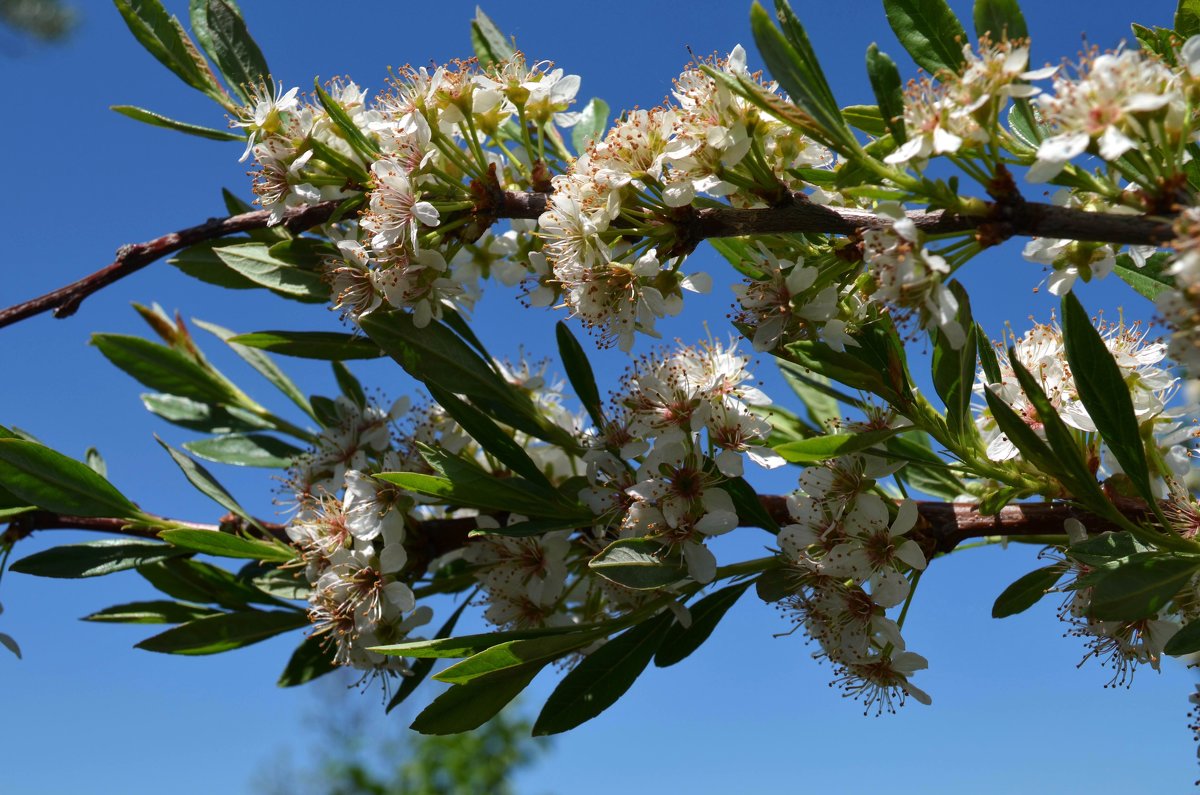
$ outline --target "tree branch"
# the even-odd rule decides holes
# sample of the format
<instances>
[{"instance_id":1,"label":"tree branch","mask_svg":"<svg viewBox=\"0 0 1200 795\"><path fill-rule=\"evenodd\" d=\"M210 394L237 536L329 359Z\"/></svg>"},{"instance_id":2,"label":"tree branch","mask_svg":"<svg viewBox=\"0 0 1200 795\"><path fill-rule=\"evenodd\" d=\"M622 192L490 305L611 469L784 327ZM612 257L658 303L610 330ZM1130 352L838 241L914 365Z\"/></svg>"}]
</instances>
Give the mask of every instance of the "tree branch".
<instances>
[{"instance_id":1,"label":"tree branch","mask_svg":"<svg viewBox=\"0 0 1200 795\"><path fill-rule=\"evenodd\" d=\"M1163 245L1174 238L1170 219L1155 216L1096 213L1041 203L1004 201L987 205L988 211L981 215L962 215L941 210L908 212L918 227L928 234L979 230L980 239L992 244L1011 236L1038 236L1130 245ZM112 264L84 278L32 300L0 310L0 328L50 310L59 318L71 316L86 297L163 257L193 244L268 226L270 213L263 210L208 221L146 242L122 246ZM799 194L786 206L756 209L722 207L690 209L676 225L691 247L708 238L758 234L815 233L850 235L890 224L890 220L864 210L815 205ZM507 192L498 206L488 211L496 218L536 219L546 210L547 194ZM299 233L329 219L339 205L336 201L287 210L282 226Z\"/></svg>"}]
</instances>

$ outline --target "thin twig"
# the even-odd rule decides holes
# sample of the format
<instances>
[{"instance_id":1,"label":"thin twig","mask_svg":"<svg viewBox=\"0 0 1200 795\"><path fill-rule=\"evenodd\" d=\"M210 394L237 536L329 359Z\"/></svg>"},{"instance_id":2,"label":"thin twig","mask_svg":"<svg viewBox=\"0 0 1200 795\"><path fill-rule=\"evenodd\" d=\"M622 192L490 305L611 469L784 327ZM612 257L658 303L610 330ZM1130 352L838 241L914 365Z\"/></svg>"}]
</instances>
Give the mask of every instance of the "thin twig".
<instances>
[{"instance_id":1,"label":"thin twig","mask_svg":"<svg viewBox=\"0 0 1200 795\"><path fill-rule=\"evenodd\" d=\"M929 234L978 230L982 240L993 242L1012 236L1038 236L1130 245L1162 245L1174 238L1170 218L1088 212L1078 209L1033 202L1005 202L988 205L988 211L980 215L961 215L942 210L909 212L917 227ZM849 235L889 224L890 220L864 210L829 207L813 204L797 194L796 200L783 206L757 209L705 208L691 210L670 221L686 243L680 250L689 250L704 239L755 234L818 233ZM193 244L268 226L269 212L257 211L209 221L145 242L122 247L112 265L47 294L0 311L0 328L51 310L57 318L71 316L86 297L165 256ZM493 218L537 219L546 209L547 194L508 192L490 213ZM293 232L301 232L329 219L339 202L326 202L287 211L283 225Z\"/></svg>"}]
</instances>

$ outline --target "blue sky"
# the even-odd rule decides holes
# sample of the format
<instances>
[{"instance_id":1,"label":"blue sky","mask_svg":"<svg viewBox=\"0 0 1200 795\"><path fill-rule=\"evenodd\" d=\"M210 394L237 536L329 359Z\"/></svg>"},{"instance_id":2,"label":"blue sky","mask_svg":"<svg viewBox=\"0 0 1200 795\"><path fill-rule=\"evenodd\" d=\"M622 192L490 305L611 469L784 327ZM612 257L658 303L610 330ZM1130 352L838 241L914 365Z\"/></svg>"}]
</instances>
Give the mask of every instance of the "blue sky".
<instances>
[{"instance_id":1,"label":"blue sky","mask_svg":"<svg viewBox=\"0 0 1200 795\"><path fill-rule=\"evenodd\" d=\"M557 742L552 753L519 780L528 792L688 791L697 793L847 791L1007 793L1021 788L1054 792L1185 791L1195 777L1194 747L1183 723L1194 675L1169 661L1160 676L1143 670L1130 691L1103 689L1109 675L1092 665L1075 670L1083 650L1055 619L1053 599L1005 622L990 619L991 602L1004 586L1036 565L1030 548L970 550L936 562L923 579L904 634L931 663L917 682L934 696L933 707L910 706L897 716L870 718L827 686L830 671L813 663L800 635L772 637L790 627L748 593L703 649L675 668L648 671L621 703ZM251 792L253 776L286 748L300 758L311 741L312 695L273 685L299 635L209 658L169 657L131 649L149 630L81 623L78 617L111 604L153 597L150 588L132 573L85 581L46 580L11 573L0 582L1 630L18 638L26 654L22 662L0 654L1 753L6 793ZM239 145L207 142L135 123L106 109L111 104L136 104L184 120L222 127L221 111L153 61L134 41L108 3L88 2L77 35L65 46L0 54L8 78L1 149L11 154L3 206L10 228L0 300L4 306L52 289L109 263L115 248L223 214L220 188L250 197ZM220 292L159 263L87 300L71 320L35 319L0 332L0 422L17 425L76 457L93 444L107 457L111 480L148 510L210 522L221 510L190 489L153 440L153 432L176 444L191 437L142 410L139 385L115 370L86 342L91 331L145 334L129 302L151 303L238 330L337 327L334 313L252 292ZM689 56L751 45L747 5L737 0L638 3L611 0L602 4L493 3L487 10L532 59L549 58L584 79L581 97L601 96L615 109L658 104ZM244 1L245 15L278 78L306 88L314 76L348 75L371 89L381 87L388 65L422 64L470 54L467 25L475 4L330 3L298 0L285 4ZM871 103L862 55L873 40L911 71L876 2L796 3L841 103ZM1128 35L1128 22L1169 25L1174 2L1026 2L1036 64L1076 53L1085 42L1109 48ZM967 267L976 315L995 337L1009 320L1019 334L1031 315L1045 321L1056 302L1034 289L1043 276L1011 243ZM521 311L512 294L497 286L477 311L478 329L495 355L552 353L554 314ZM709 250L693 261L715 275L715 296L696 303L664 332L692 340L723 331L733 273ZM219 477L253 512L270 515L273 481L263 472L222 470ZM1086 307L1137 316L1145 310L1121 284L1103 283L1079 291ZM770 538L745 530L721 541L716 553L724 561L759 555ZM285 366L309 391L328 394L335 388L326 366L287 359ZM354 369L392 398L413 387L394 367L373 364ZM276 396L212 340L211 357L264 401ZM48 531L21 544L17 557L84 536ZM624 360L612 351L598 358L601 379L613 385ZM757 480L767 492L794 488L795 470ZM550 692L556 678L545 672L524 701L533 708ZM760 373L782 405L790 396L763 362ZM167 7L185 17L187 2L174 0ZM971 3L951 2L965 20ZM408 720L411 711L378 720Z\"/></svg>"}]
</instances>

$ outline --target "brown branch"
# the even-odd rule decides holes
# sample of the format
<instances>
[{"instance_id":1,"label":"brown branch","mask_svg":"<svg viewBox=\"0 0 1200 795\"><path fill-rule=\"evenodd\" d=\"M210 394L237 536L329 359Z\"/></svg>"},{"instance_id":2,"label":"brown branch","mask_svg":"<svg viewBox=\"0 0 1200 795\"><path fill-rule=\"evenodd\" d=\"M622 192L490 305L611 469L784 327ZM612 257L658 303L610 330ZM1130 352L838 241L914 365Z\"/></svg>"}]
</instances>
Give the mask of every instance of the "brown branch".
<instances>
[{"instance_id":1,"label":"brown branch","mask_svg":"<svg viewBox=\"0 0 1200 795\"><path fill-rule=\"evenodd\" d=\"M13 544L40 530L82 530L158 540L159 536L155 529L131 524L128 519L107 517L90 517L60 514L49 511L36 510L16 516L9 521L8 527L0 537L0 544ZM230 532L246 532L248 525L239 517L231 513L221 518L219 525L182 522L158 517L165 522L174 522L196 529ZM259 525L269 536L290 544L284 524L260 521Z\"/></svg>"},{"instance_id":2,"label":"brown branch","mask_svg":"<svg viewBox=\"0 0 1200 795\"><path fill-rule=\"evenodd\" d=\"M1169 219L1151 216L1096 213L1040 203L1006 201L989 205L987 214L961 215L942 210L909 212L917 227L930 234L979 230L981 239L991 243L1009 236L1038 236L1130 245L1162 245L1175 237ZM795 200L783 206L759 209L707 208L693 209L675 224L685 240L679 250L688 251L703 239L756 234L803 233L853 234L887 225L889 220L864 210L818 206L797 195ZM149 241L121 247L112 265L47 294L0 311L0 328L53 309L55 317L70 317L86 297L165 256L193 244L268 226L269 212L257 211L208 221ZM496 218L536 219L546 208L547 194L508 192L488 214ZM287 211L283 225L295 233L329 220L339 202L326 202Z\"/></svg>"}]
</instances>

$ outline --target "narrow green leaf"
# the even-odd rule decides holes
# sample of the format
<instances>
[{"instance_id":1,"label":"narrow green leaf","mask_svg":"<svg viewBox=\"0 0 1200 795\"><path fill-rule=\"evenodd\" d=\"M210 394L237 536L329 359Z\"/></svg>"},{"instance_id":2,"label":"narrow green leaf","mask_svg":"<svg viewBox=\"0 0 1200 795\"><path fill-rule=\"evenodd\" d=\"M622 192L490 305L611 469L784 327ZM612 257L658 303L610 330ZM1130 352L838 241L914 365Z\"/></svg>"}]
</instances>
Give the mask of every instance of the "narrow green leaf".
<instances>
[{"instance_id":1,"label":"narrow green leaf","mask_svg":"<svg viewBox=\"0 0 1200 795\"><path fill-rule=\"evenodd\" d=\"M534 725L533 734L537 736L561 733L577 726L598 715L618 700L629 688L650 662L665 637L664 631L672 619L671 613L665 613L640 624L611 640L589 655L562 679L545 704Z\"/></svg>"},{"instance_id":2,"label":"narrow green leaf","mask_svg":"<svg viewBox=\"0 0 1200 795\"><path fill-rule=\"evenodd\" d=\"M167 421L185 428L207 433L221 434L274 428L269 422L235 406L219 406L196 401L176 395L143 393L140 397L147 410Z\"/></svg>"},{"instance_id":3,"label":"narrow green leaf","mask_svg":"<svg viewBox=\"0 0 1200 795\"><path fill-rule=\"evenodd\" d=\"M513 538L539 536L549 532L578 528L590 524L587 520L577 518L573 519L543 519L522 521L502 527L494 528L477 528L468 534L473 537L480 536L495 535Z\"/></svg>"},{"instance_id":4,"label":"narrow green leaf","mask_svg":"<svg viewBox=\"0 0 1200 795\"><path fill-rule=\"evenodd\" d=\"M84 617L82 620L109 623L162 624L178 624L213 615L214 611L210 609L166 600L127 603L110 607Z\"/></svg>"},{"instance_id":5,"label":"narrow green leaf","mask_svg":"<svg viewBox=\"0 0 1200 795\"><path fill-rule=\"evenodd\" d=\"M101 576L177 556L184 553L166 544L145 540L117 538L56 547L39 552L12 563L9 569L16 572L51 578L77 578Z\"/></svg>"},{"instance_id":6,"label":"narrow green leaf","mask_svg":"<svg viewBox=\"0 0 1200 795\"><path fill-rule=\"evenodd\" d=\"M361 408L365 408L368 401L361 383L342 362L334 361L331 366L336 380L342 395Z\"/></svg>"},{"instance_id":7,"label":"narrow green leaf","mask_svg":"<svg viewBox=\"0 0 1200 795\"><path fill-rule=\"evenodd\" d=\"M322 641L320 636L313 635L305 639L292 654L277 683L281 687L291 687L307 683L338 668L333 661L333 656Z\"/></svg>"},{"instance_id":8,"label":"narrow green leaf","mask_svg":"<svg viewBox=\"0 0 1200 795\"><path fill-rule=\"evenodd\" d=\"M688 570L680 556L669 554L669 550L657 541L645 538L630 538L615 541L590 560L588 566L591 571L622 586L637 590L649 590L664 587L688 578Z\"/></svg>"},{"instance_id":9,"label":"narrow green leaf","mask_svg":"<svg viewBox=\"0 0 1200 795\"><path fill-rule=\"evenodd\" d=\"M1025 422L1011 407L994 393L990 386L985 391L985 400L1000 430L1017 448L1025 459L1044 472L1055 476L1062 471L1049 447Z\"/></svg>"},{"instance_id":10,"label":"narrow green leaf","mask_svg":"<svg viewBox=\"0 0 1200 795\"><path fill-rule=\"evenodd\" d=\"M272 255L267 245L257 242L218 246L212 251L227 267L251 281L284 296L310 303L326 303L329 299L329 288L318 273L297 267Z\"/></svg>"},{"instance_id":11,"label":"narrow green leaf","mask_svg":"<svg viewBox=\"0 0 1200 795\"><path fill-rule=\"evenodd\" d=\"M450 658L467 658L492 647L509 641L586 632L596 628L569 625L567 626L485 633L456 637L446 637L429 640L408 641L370 648L370 651L386 655L410 657L421 659Z\"/></svg>"},{"instance_id":12,"label":"narrow green leaf","mask_svg":"<svg viewBox=\"0 0 1200 795\"><path fill-rule=\"evenodd\" d=\"M413 730L425 735L442 735L455 734L474 730L493 717L523 691L542 668L544 663L535 662L478 678L466 684L454 685L431 702L417 717L409 727Z\"/></svg>"},{"instance_id":13,"label":"narrow green leaf","mask_svg":"<svg viewBox=\"0 0 1200 795\"><path fill-rule=\"evenodd\" d=\"M288 469L304 451L273 436L262 434L229 434L182 443L183 447L195 455L206 460L230 465L279 469Z\"/></svg>"},{"instance_id":14,"label":"narrow green leaf","mask_svg":"<svg viewBox=\"0 0 1200 795\"><path fill-rule=\"evenodd\" d=\"M230 337L229 342L292 357L312 359L340 361L379 358L385 355L373 341L361 336L337 332L262 331Z\"/></svg>"},{"instance_id":15,"label":"narrow green leaf","mask_svg":"<svg viewBox=\"0 0 1200 795\"><path fill-rule=\"evenodd\" d=\"M150 125L174 130L202 138L221 141L234 141L245 142L245 136L226 131L180 121L173 119L143 108L127 105L114 105L109 108L120 114L130 118Z\"/></svg>"},{"instance_id":16,"label":"narrow green leaf","mask_svg":"<svg viewBox=\"0 0 1200 795\"><path fill-rule=\"evenodd\" d=\"M1185 39L1200 33L1200 0L1179 0L1174 18L1174 28L1176 33Z\"/></svg>"},{"instance_id":17,"label":"narrow green leaf","mask_svg":"<svg viewBox=\"0 0 1200 795\"><path fill-rule=\"evenodd\" d=\"M1153 616L1166 606L1190 580L1200 566L1200 560L1195 557L1148 552L1133 556L1117 568L1105 574L1093 587L1089 615L1094 619L1130 621Z\"/></svg>"},{"instance_id":18,"label":"narrow green leaf","mask_svg":"<svg viewBox=\"0 0 1200 795\"><path fill-rule=\"evenodd\" d=\"M671 624L654 658L655 666L666 667L676 664L689 656L707 640L728 611L749 587L753 581L747 581L728 586L708 595L690 607L691 625L686 628L677 622Z\"/></svg>"},{"instance_id":19,"label":"narrow green leaf","mask_svg":"<svg viewBox=\"0 0 1200 795\"><path fill-rule=\"evenodd\" d=\"M212 615L191 621L139 642L135 647L154 652L189 655L205 655L223 652L253 644L287 631L307 626L309 622L305 613L300 611L242 611Z\"/></svg>"},{"instance_id":20,"label":"narrow green leaf","mask_svg":"<svg viewBox=\"0 0 1200 795\"><path fill-rule=\"evenodd\" d=\"M219 100L222 93L206 67L202 65L202 59L176 18L170 15L159 0L114 0L115 5L132 33L148 52L190 86Z\"/></svg>"},{"instance_id":21,"label":"narrow green leaf","mask_svg":"<svg viewBox=\"0 0 1200 795\"><path fill-rule=\"evenodd\" d=\"M158 590L176 599L204 604L212 603L234 610L242 610L253 604L272 606L290 606L287 602L259 589L248 579L234 574L223 568L186 557L174 557L138 566L138 572Z\"/></svg>"},{"instance_id":22,"label":"narrow green leaf","mask_svg":"<svg viewBox=\"0 0 1200 795\"><path fill-rule=\"evenodd\" d=\"M347 113L321 86L318 78L314 80L314 89L320 103L352 149L359 153L367 161L379 158L380 148L378 143L364 134Z\"/></svg>"},{"instance_id":23,"label":"narrow green leaf","mask_svg":"<svg viewBox=\"0 0 1200 795\"><path fill-rule=\"evenodd\" d=\"M418 687L426 679L437 659L433 657L418 658L410 667L411 672L409 676L404 677L396 692L386 706L385 712L389 713L397 706L405 701ZM452 633L457 622L466 608L471 603L471 599L468 595L437 632L435 640L444 640Z\"/></svg>"},{"instance_id":24,"label":"narrow green leaf","mask_svg":"<svg viewBox=\"0 0 1200 795\"><path fill-rule=\"evenodd\" d=\"M917 64L933 76L945 70L956 74L964 62L963 47L968 41L965 30L945 0L882 0L888 21L900 42Z\"/></svg>"},{"instance_id":25,"label":"narrow green leaf","mask_svg":"<svg viewBox=\"0 0 1200 795\"><path fill-rule=\"evenodd\" d=\"M1069 291L1062 299L1064 348L1079 395L1091 419L1112 453L1144 499L1152 503L1159 497L1151 488L1149 468L1129 389L1122 376L1120 368L1074 294Z\"/></svg>"},{"instance_id":26,"label":"narrow green leaf","mask_svg":"<svg viewBox=\"0 0 1200 795\"><path fill-rule=\"evenodd\" d=\"M1137 268L1129 255L1124 254L1117 256L1114 273L1138 293L1151 301L1155 301L1162 292L1175 287L1173 279L1164 272L1170 261L1170 256L1165 252L1159 252L1151 256L1143 268Z\"/></svg>"},{"instance_id":27,"label":"narrow green leaf","mask_svg":"<svg viewBox=\"0 0 1200 795\"><path fill-rule=\"evenodd\" d=\"M784 359L777 359L777 364L785 381L805 406L806 413L815 426L820 429L831 428L841 417L841 411L837 400L824 389L830 386L829 380L819 372L808 370Z\"/></svg>"},{"instance_id":28,"label":"narrow green leaf","mask_svg":"<svg viewBox=\"0 0 1200 795\"><path fill-rule=\"evenodd\" d=\"M610 110L609 105L599 98L592 98L580 113L578 121L572 129L572 143L576 153L581 154L594 142L602 139L607 129Z\"/></svg>"},{"instance_id":29,"label":"narrow green leaf","mask_svg":"<svg viewBox=\"0 0 1200 795\"><path fill-rule=\"evenodd\" d=\"M155 390L185 397L205 403L237 403L239 398L230 386L192 359L178 351L139 337L113 334L93 334L91 341L109 361L144 385Z\"/></svg>"},{"instance_id":30,"label":"narrow green leaf","mask_svg":"<svg viewBox=\"0 0 1200 795\"><path fill-rule=\"evenodd\" d=\"M556 324L556 337L560 356L568 378L577 397L584 406L592 420L598 428L604 428L605 421L601 398L592 368L582 347L564 322L560 321Z\"/></svg>"},{"instance_id":31,"label":"narrow green leaf","mask_svg":"<svg viewBox=\"0 0 1200 795\"><path fill-rule=\"evenodd\" d=\"M228 244L229 239L220 241L204 241L188 247L167 260L168 264L172 265L188 275L203 282L231 289L262 289L259 285L226 266L214 252L214 247Z\"/></svg>"},{"instance_id":32,"label":"narrow green leaf","mask_svg":"<svg viewBox=\"0 0 1200 795\"><path fill-rule=\"evenodd\" d=\"M139 514L137 507L103 477L84 464L40 444L17 438L0 438L0 481L6 491L25 503L54 513L80 516L132 518Z\"/></svg>"},{"instance_id":33,"label":"narrow green leaf","mask_svg":"<svg viewBox=\"0 0 1200 795\"><path fill-rule=\"evenodd\" d=\"M448 667L433 677L439 681L454 684L464 684L484 676L538 662L547 663L589 644L597 637L599 633L579 633L568 635L562 635L510 641L494 646Z\"/></svg>"},{"instance_id":34,"label":"narrow green leaf","mask_svg":"<svg viewBox=\"0 0 1200 795\"><path fill-rule=\"evenodd\" d=\"M790 442L778 446L773 450L787 461L795 463L815 463L869 448L884 441L903 430L903 428L889 428L879 430L856 433L833 434Z\"/></svg>"},{"instance_id":35,"label":"narrow green leaf","mask_svg":"<svg viewBox=\"0 0 1200 795\"><path fill-rule=\"evenodd\" d=\"M477 6L475 16L471 24L471 37L473 48L481 66L487 67L502 62L510 60L515 54L514 49L508 38L504 35L490 18Z\"/></svg>"},{"instance_id":36,"label":"narrow green leaf","mask_svg":"<svg viewBox=\"0 0 1200 795\"><path fill-rule=\"evenodd\" d=\"M982 371L989 384L996 384L1001 383L1003 379L993 344L980 325L977 322L974 326L977 340L977 351Z\"/></svg>"},{"instance_id":37,"label":"narrow green leaf","mask_svg":"<svg viewBox=\"0 0 1200 795\"><path fill-rule=\"evenodd\" d=\"M907 139L904 117L904 103L902 81L896 64L887 54L880 51L873 42L867 49L866 62L869 81L874 92L880 115L897 144L904 144Z\"/></svg>"},{"instance_id":38,"label":"narrow green leaf","mask_svg":"<svg viewBox=\"0 0 1200 795\"><path fill-rule=\"evenodd\" d=\"M252 102L253 93L250 87L262 84L270 78L270 71L261 51L250 35L237 7L228 0L207 0L206 17L209 53L233 90L247 103Z\"/></svg>"},{"instance_id":39,"label":"narrow green leaf","mask_svg":"<svg viewBox=\"0 0 1200 795\"><path fill-rule=\"evenodd\" d=\"M1028 29L1017 0L975 0L973 16L975 30L980 39L987 34L994 43L1005 39L1012 40L1028 38Z\"/></svg>"},{"instance_id":40,"label":"narrow green leaf","mask_svg":"<svg viewBox=\"0 0 1200 795\"><path fill-rule=\"evenodd\" d=\"M244 361L256 370L290 400L309 416L313 416L312 408L303 392L296 385L267 355L252 347L234 341L236 334L229 329L197 319L193 319L194 323L224 342Z\"/></svg>"},{"instance_id":41,"label":"narrow green leaf","mask_svg":"<svg viewBox=\"0 0 1200 795\"><path fill-rule=\"evenodd\" d=\"M1164 653L1173 656L1192 654L1200 651L1200 620L1192 620L1185 625L1168 640L1163 649Z\"/></svg>"},{"instance_id":42,"label":"narrow green leaf","mask_svg":"<svg viewBox=\"0 0 1200 795\"><path fill-rule=\"evenodd\" d=\"M506 510L537 518L558 518L589 523L594 518L589 510L574 502L570 502L552 487L542 485L517 477L498 478L464 458L418 443L422 457L436 470L451 482L454 494L459 497L490 505L484 506L478 504L472 507L490 507L497 510Z\"/></svg>"},{"instance_id":43,"label":"narrow green leaf","mask_svg":"<svg viewBox=\"0 0 1200 795\"><path fill-rule=\"evenodd\" d=\"M779 525L762 504L752 486L742 477L726 478L718 486L730 495L733 501L741 526L757 527L776 534L780 531Z\"/></svg>"},{"instance_id":44,"label":"narrow green leaf","mask_svg":"<svg viewBox=\"0 0 1200 795\"><path fill-rule=\"evenodd\" d=\"M1066 571L1062 564L1054 564L1025 574L1007 587L996 600L992 609L992 618L1003 618L1023 612L1031 607L1050 591Z\"/></svg>"},{"instance_id":45,"label":"narrow green leaf","mask_svg":"<svg viewBox=\"0 0 1200 795\"><path fill-rule=\"evenodd\" d=\"M934 348L931 365L933 379L936 391L945 404L947 424L952 434L968 445L977 435L971 408L976 370L977 340L972 319L968 295L959 282L951 282L951 289L960 304L956 319L960 326L967 331L966 339L959 348L955 349L945 335L939 331L934 334Z\"/></svg>"},{"instance_id":46,"label":"narrow green leaf","mask_svg":"<svg viewBox=\"0 0 1200 795\"><path fill-rule=\"evenodd\" d=\"M1140 542L1129 532L1113 532L1109 531L1086 539L1069 547L1068 553L1071 558L1089 566L1101 566L1110 562L1130 557L1136 554L1149 551L1149 548Z\"/></svg>"},{"instance_id":47,"label":"narrow green leaf","mask_svg":"<svg viewBox=\"0 0 1200 795\"><path fill-rule=\"evenodd\" d=\"M429 383L426 387L435 401L489 454L534 485L552 489L552 485L538 466L515 440L482 412L449 392Z\"/></svg>"},{"instance_id":48,"label":"narrow green leaf","mask_svg":"<svg viewBox=\"0 0 1200 795\"><path fill-rule=\"evenodd\" d=\"M219 505L257 527L259 522L242 508L223 486L200 464L156 437L157 441L168 453L192 485Z\"/></svg>"},{"instance_id":49,"label":"narrow green leaf","mask_svg":"<svg viewBox=\"0 0 1200 795\"><path fill-rule=\"evenodd\" d=\"M298 557L298 553L284 544L244 538L220 531L190 529L163 530L159 535L164 541L183 549L222 557L239 558L287 563Z\"/></svg>"}]
</instances>

